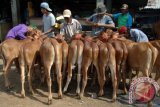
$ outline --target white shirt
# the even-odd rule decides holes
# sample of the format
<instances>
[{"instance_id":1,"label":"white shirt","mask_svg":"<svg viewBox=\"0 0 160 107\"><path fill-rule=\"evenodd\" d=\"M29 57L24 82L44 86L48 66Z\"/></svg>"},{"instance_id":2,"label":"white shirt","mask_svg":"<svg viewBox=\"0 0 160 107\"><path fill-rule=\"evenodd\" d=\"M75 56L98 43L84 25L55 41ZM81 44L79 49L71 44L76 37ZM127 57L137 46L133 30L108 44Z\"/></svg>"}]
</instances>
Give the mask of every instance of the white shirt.
<instances>
[{"instance_id":1,"label":"white shirt","mask_svg":"<svg viewBox=\"0 0 160 107\"><path fill-rule=\"evenodd\" d=\"M46 33L49 29L53 28L51 27L55 25L55 16L51 13L47 14L49 15L44 14L43 17L44 33L45 31ZM46 35L50 36L48 37L50 37L54 36L54 32L52 32Z\"/></svg>"},{"instance_id":2,"label":"white shirt","mask_svg":"<svg viewBox=\"0 0 160 107\"><path fill-rule=\"evenodd\" d=\"M62 25L61 29L60 30L60 34L64 35L66 40L67 40L67 41L71 39L73 35L77 34L75 33L80 33L80 32L82 29L82 27L78 20L74 19L72 19L71 23L66 23L65 21Z\"/></svg>"},{"instance_id":3,"label":"white shirt","mask_svg":"<svg viewBox=\"0 0 160 107\"><path fill-rule=\"evenodd\" d=\"M142 32L141 30L137 29L130 29L130 35L132 40L136 42L148 42L149 41L147 35Z\"/></svg>"}]
</instances>

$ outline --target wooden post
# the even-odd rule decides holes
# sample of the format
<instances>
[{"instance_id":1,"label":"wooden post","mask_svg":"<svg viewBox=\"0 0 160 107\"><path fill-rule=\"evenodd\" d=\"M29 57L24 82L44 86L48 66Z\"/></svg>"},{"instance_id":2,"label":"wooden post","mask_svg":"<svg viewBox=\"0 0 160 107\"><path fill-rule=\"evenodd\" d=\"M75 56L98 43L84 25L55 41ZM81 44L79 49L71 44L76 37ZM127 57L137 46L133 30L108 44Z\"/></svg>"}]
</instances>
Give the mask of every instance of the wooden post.
<instances>
[{"instance_id":1,"label":"wooden post","mask_svg":"<svg viewBox=\"0 0 160 107\"><path fill-rule=\"evenodd\" d=\"M20 11L19 0L11 0L11 8L12 16L12 20L13 26L17 25L20 21Z\"/></svg>"}]
</instances>

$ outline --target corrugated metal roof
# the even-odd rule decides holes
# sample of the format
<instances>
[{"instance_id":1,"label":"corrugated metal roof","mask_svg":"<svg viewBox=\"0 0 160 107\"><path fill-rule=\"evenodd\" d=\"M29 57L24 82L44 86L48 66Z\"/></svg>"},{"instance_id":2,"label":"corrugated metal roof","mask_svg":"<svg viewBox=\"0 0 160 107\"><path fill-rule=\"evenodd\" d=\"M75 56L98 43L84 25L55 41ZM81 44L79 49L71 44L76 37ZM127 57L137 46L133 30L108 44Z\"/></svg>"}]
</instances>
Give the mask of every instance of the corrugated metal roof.
<instances>
[{"instance_id":1,"label":"corrugated metal roof","mask_svg":"<svg viewBox=\"0 0 160 107\"><path fill-rule=\"evenodd\" d=\"M143 7L146 9L160 9L160 0L148 0L147 6Z\"/></svg>"}]
</instances>

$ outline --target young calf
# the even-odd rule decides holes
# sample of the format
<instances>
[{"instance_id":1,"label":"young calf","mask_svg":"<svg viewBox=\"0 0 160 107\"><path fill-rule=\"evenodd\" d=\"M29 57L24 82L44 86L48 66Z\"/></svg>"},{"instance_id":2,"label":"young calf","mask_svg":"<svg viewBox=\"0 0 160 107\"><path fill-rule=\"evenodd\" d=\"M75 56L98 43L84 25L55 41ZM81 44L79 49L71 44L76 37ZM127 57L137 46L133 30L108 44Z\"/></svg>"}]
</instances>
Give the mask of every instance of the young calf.
<instances>
[{"instance_id":1,"label":"young calf","mask_svg":"<svg viewBox=\"0 0 160 107\"><path fill-rule=\"evenodd\" d=\"M115 101L117 97L116 93L117 87L117 83L116 68L116 62L115 55L115 51L113 47L110 43L103 43L99 45L99 70L101 75L101 79L100 86L99 96L102 96L104 93L103 89L105 82L106 78L105 75L106 67L110 68L112 80L113 90L112 101Z\"/></svg>"},{"instance_id":2,"label":"young calf","mask_svg":"<svg viewBox=\"0 0 160 107\"><path fill-rule=\"evenodd\" d=\"M34 94L34 92L32 88L32 83L31 78L33 73L34 65L36 62L37 57L39 56L39 52L41 45L43 41L43 38L38 38L40 39L37 39L31 42L24 44L20 51L20 54L19 59L18 57L21 73L21 80L22 86L21 84L22 88L21 93L22 97L25 97L24 85L25 79L25 65L27 69L28 83L29 81L29 88L31 93Z\"/></svg>"},{"instance_id":3,"label":"young calf","mask_svg":"<svg viewBox=\"0 0 160 107\"><path fill-rule=\"evenodd\" d=\"M143 76L149 77L149 76L153 69L153 67L155 63L158 53L157 49L154 47L148 42L144 42L136 43L129 40L122 40L125 44L127 47L128 51L127 62L128 66L131 71L129 72L130 74L130 81L131 79L132 70L135 70L137 72L141 71L143 74Z\"/></svg>"},{"instance_id":4,"label":"young calf","mask_svg":"<svg viewBox=\"0 0 160 107\"><path fill-rule=\"evenodd\" d=\"M62 62L62 53L61 44L59 44L57 40L54 38L47 38L47 40L46 38L41 46L40 50L40 54L41 58L44 68L44 70L47 80L49 94L48 97L48 102L50 105L52 101L52 97L51 86L52 86L51 79L51 75L50 77L51 72L51 68L54 64L55 66L55 71L57 75L58 89L59 87L58 95L61 99L62 95L62 76L61 72Z\"/></svg>"},{"instance_id":5,"label":"young calf","mask_svg":"<svg viewBox=\"0 0 160 107\"><path fill-rule=\"evenodd\" d=\"M99 83L100 83L100 76L99 72L98 59L99 50L98 45L94 42L93 42L91 37L87 36L85 37L83 42L84 42L83 56L82 63L82 73L83 79L81 91L80 96L80 98L82 98L84 93L85 88L87 84L87 77L88 79L87 75L89 66L93 63L93 64L95 67L97 71Z\"/></svg>"},{"instance_id":6,"label":"young calf","mask_svg":"<svg viewBox=\"0 0 160 107\"><path fill-rule=\"evenodd\" d=\"M9 83L8 76L9 70L11 66L13 61L17 61L18 58L20 54L20 50L22 46L23 48L23 45L27 43L33 41L29 38L22 40L11 39L5 40L5 41L1 43L0 48L1 53L3 60L4 64L3 65L3 70L5 81L5 87L9 89L11 88L10 85L10 81Z\"/></svg>"},{"instance_id":7,"label":"young calf","mask_svg":"<svg viewBox=\"0 0 160 107\"><path fill-rule=\"evenodd\" d=\"M78 67L77 82L77 86L76 93L78 94L80 93L80 89L81 73L81 69L82 63L83 51L84 45L82 41L80 40L72 40L69 46L68 60L68 64L67 73L68 71L67 81L63 90L63 92L66 92L68 88L68 86L71 80L72 74L72 70L76 63L77 65L78 63Z\"/></svg>"}]
</instances>

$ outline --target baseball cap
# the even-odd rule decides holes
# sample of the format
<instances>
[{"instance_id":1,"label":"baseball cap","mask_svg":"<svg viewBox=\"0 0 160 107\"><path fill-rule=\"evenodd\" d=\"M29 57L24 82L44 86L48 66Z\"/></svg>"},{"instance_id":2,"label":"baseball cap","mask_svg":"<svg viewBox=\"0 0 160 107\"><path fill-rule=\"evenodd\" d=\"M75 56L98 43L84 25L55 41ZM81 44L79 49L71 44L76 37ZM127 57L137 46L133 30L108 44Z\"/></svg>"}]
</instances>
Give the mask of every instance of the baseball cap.
<instances>
[{"instance_id":1,"label":"baseball cap","mask_svg":"<svg viewBox=\"0 0 160 107\"><path fill-rule=\"evenodd\" d=\"M95 10L95 12L99 14L106 13L107 10L105 5L103 4L99 5Z\"/></svg>"},{"instance_id":2,"label":"baseball cap","mask_svg":"<svg viewBox=\"0 0 160 107\"><path fill-rule=\"evenodd\" d=\"M46 2L42 2L40 6L40 7L45 9L49 11L52 11L52 9L50 9L48 3Z\"/></svg>"},{"instance_id":3,"label":"baseball cap","mask_svg":"<svg viewBox=\"0 0 160 107\"><path fill-rule=\"evenodd\" d=\"M123 4L121 8L122 9L128 9L128 5L127 4Z\"/></svg>"},{"instance_id":4,"label":"baseball cap","mask_svg":"<svg viewBox=\"0 0 160 107\"><path fill-rule=\"evenodd\" d=\"M68 17L68 18L72 16L70 15L72 15L70 10L69 9L65 9L63 12L63 17Z\"/></svg>"},{"instance_id":5,"label":"baseball cap","mask_svg":"<svg viewBox=\"0 0 160 107\"><path fill-rule=\"evenodd\" d=\"M118 31L120 34L123 34L127 32L127 27L123 26L119 28Z\"/></svg>"}]
</instances>

